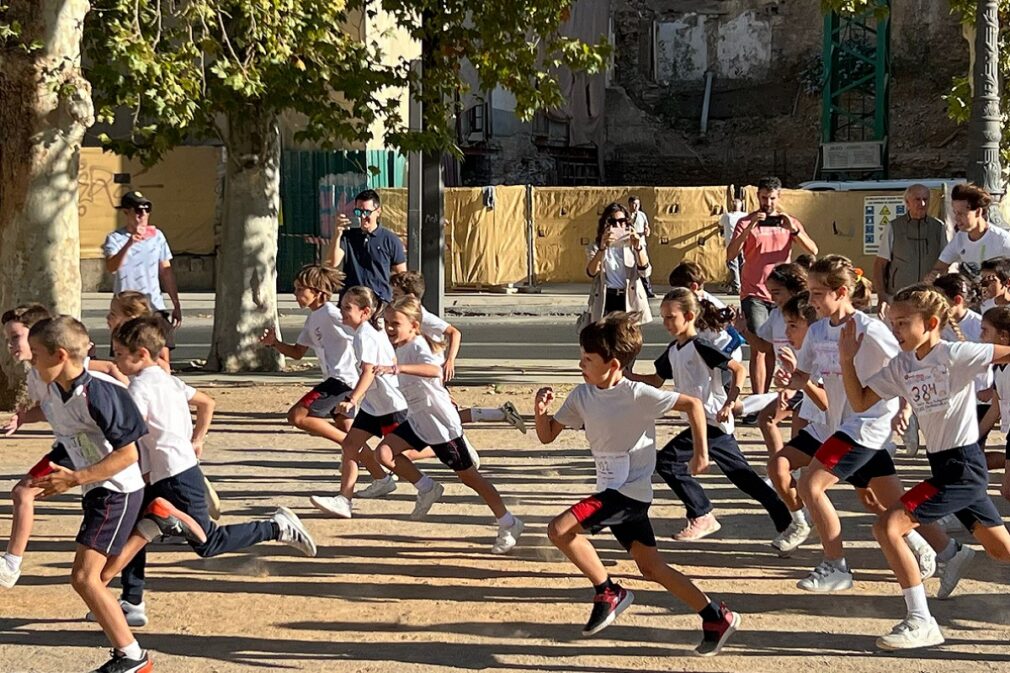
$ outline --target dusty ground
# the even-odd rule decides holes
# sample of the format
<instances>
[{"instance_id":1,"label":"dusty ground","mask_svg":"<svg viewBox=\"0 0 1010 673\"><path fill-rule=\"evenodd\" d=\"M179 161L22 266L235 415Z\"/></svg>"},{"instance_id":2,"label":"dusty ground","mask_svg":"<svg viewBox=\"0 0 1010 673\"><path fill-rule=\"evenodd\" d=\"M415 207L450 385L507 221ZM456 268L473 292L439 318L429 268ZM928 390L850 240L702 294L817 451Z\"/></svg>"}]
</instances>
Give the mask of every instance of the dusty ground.
<instances>
[{"instance_id":1,"label":"dusty ground","mask_svg":"<svg viewBox=\"0 0 1010 673\"><path fill-rule=\"evenodd\" d=\"M833 492L851 542L848 559L857 572L857 589L830 598L801 592L793 585L819 558L810 542L791 559L777 559L767 544L774 531L766 517L716 473L704 478L724 527L717 538L685 546L668 537L682 526L683 510L665 486L657 483L653 514L662 551L706 590L744 614L742 629L722 655L712 660L689 656L698 636L698 618L656 587L635 578L634 567L610 535L596 536L595 543L616 577L636 592L636 604L598 638L584 641L579 634L590 608L591 589L545 538L545 522L592 489L593 467L582 435L568 432L552 447L540 447L533 437L479 423L468 433L483 457L486 471L528 528L513 555L503 558L488 553L495 531L489 512L440 465L430 462L431 474L447 485L446 496L424 523L407 521L415 492L406 485L384 501L359 501L354 521L323 518L308 503L309 494L332 492L339 458L336 449L284 427L282 413L301 391L295 386L210 389L220 404L204 467L224 499L225 522L267 515L275 505L289 505L308 523L319 545L319 558L307 559L274 542L231 556L202 560L182 546L161 546L149 559L148 627L137 631L141 644L154 652L157 671L212 673L267 670L392 672L461 670L595 672L828 670L835 672L1004 671L1010 659L1010 603L1005 594L1010 571L979 555L953 600L931 604L948 638L945 646L917 655L879 653L872 642L903 616L904 605L850 490ZM85 609L67 582L79 514L78 497L67 495L40 506L36 532L19 585L0 594L0 671L79 672L104 661L106 644L98 628L81 620ZM47 431L40 427L2 445L0 475L10 485L48 448ZM499 389L454 389L461 404L496 405L510 396L527 415L531 412L532 386ZM746 429L738 435L755 465L762 460L756 430ZM904 478L916 481L927 470L923 456L901 461ZM0 506L4 520L0 536L7 536L10 500ZM667 423L658 430L662 442L676 430ZM926 587L935 594L937 579Z\"/></svg>"}]
</instances>

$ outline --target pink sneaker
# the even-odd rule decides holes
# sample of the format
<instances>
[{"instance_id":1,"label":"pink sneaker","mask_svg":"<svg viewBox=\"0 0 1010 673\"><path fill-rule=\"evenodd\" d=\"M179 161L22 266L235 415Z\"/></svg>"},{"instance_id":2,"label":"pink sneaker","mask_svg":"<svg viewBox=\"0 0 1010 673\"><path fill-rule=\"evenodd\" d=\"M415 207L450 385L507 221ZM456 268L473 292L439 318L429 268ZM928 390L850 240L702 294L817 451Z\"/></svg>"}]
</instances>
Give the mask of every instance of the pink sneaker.
<instances>
[{"instance_id":1,"label":"pink sneaker","mask_svg":"<svg viewBox=\"0 0 1010 673\"><path fill-rule=\"evenodd\" d=\"M692 541L702 539L720 530L721 525L713 514L709 513L700 517L692 519L688 518L688 525L681 531L674 535L674 539L680 541Z\"/></svg>"}]
</instances>

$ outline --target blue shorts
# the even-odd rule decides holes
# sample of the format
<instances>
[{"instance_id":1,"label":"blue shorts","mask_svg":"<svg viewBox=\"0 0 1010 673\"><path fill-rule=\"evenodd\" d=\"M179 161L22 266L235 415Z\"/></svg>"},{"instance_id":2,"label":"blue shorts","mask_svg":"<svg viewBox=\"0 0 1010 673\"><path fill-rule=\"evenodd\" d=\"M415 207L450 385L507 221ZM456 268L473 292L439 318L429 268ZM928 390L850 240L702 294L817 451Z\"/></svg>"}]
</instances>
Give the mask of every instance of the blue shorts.
<instances>
[{"instance_id":1,"label":"blue shorts","mask_svg":"<svg viewBox=\"0 0 1010 673\"><path fill-rule=\"evenodd\" d=\"M889 476L896 474L894 463L886 449L873 449L857 444L851 437L841 432L836 432L820 446L813 457L823 464L825 468L840 480L846 481L857 488L867 488L872 479Z\"/></svg>"},{"instance_id":2,"label":"blue shorts","mask_svg":"<svg viewBox=\"0 0 1010 673\"><path fill-rule=\"evenodd\" d=\"M120 553L133 530L139 515L144 498L144 489L129 493L114 492L99 486L87 492L82 499L84 517L76 539L77 543L97 551L107 556L114 556Z\"/></svg>"},{"instance_id":3,"label":"blue shorts","mask_svg":"<svg viewBox=\"0 0 1010 673\"><path fill-rule=\"evenodd\" d=\"M932 523L953 513L970 532L978 524L988 527L1003 526L1003 520L987 493L988 483L988 472L984 453L977 443L970 445L927 454L933 476L909 490L901 499L907 511L922 524Z\"/></svg>"},{"instance_id":4,"label":"blue shorts","mask_svg":"<svg viewBox=\"0 0 1010 673\"><path fill-rule=\"evenodd\" d=\"M633 543L637 542L648 547L657 547L656 539L648 514L651 503L635 500L614 489L608 489L583 499L569 509L586 533L595 534L609 527L615 538L629 552Z\"/></svg>"}]
</instances>

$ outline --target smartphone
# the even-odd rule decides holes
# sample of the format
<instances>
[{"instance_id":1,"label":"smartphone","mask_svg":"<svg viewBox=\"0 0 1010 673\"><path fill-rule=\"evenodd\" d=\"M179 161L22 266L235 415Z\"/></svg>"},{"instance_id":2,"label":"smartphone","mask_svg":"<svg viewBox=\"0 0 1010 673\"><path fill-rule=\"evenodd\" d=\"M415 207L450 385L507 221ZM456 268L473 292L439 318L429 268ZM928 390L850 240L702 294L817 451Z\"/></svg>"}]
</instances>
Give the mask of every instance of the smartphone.
<instances>
[{"instance_id":1,"label":"smartphone","mask_svg":"<svg viewBox=\"0 0 1010 673\"><path fill-rule=\"evenodd\" d=\"M759 226L776 227L782 227L784 219L782 215L769 215L759 223Z\"/></svg>"}]
</instances>

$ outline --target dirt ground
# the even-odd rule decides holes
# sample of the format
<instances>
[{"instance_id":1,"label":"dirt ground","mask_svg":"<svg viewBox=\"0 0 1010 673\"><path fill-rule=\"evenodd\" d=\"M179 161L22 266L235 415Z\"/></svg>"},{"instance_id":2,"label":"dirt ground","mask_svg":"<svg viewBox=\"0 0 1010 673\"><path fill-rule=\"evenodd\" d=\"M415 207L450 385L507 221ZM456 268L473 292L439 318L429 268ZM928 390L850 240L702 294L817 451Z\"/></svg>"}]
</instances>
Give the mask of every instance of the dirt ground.
<instances>
[{"instance_id":1,"label":"dirt ground","mask_svg":"<svg viewBox=\"0 0 1010 673\"><path fill-rule=\"evenodd\" d=\"M930 606L946 634L947 644L919 654L878 653L873 642L905 614L901 596L850 489L833 491L849 543L848 559L856 574L856 589L829 597L800 592L794 585L820 558L815 541L809 541L790 559L778 559L768 544L774 532L768 518L715 471L703 478L724 528L715 538L688 545L670 539L683 524L683 509L659 481L652 513L662 552L706 591L744 614L741 630L719 658L692 657L700 620L672 597L636 576L634 565L606 532L594 542L616 578L636 593L636 604L599 637L584 640L579 633L590 611L591 587L546 539L546 522L592 489L593 465L582 433L565 432L555 445L542 448L534 437L488 423L471 426L468 433L484 460L484 470L528 527L517 548L506 558L488 553L496 531L489 511L436 461L425 463L433 477L446 484L446 495L423 523L407 520L415 494L408 484L381 501L357 501L353 521L325 518L308 504L309 495L334 492L339 461L336 448L285 427L283 412L301 393L295 385L208 389L219 404L203 467L223 497L224 523L266 516L278 505L290 506L303 518L319 545L318 557L310 560L275 542L215 559L200 559L185 546L161 545L149 557L147 607L151 625L136 631L141 645L152 650L156 671L226 673L273 670L397 673L452 670L614 672L826 670L834 673L1005 670L1010 660L1010 601L1005 594L1010 571L979 554L953 599ZM79 496L67 494L39 506L36 528L19 585L0 594L0 669L3 673L84 671L104 661L107 647L98 626L82 621L86 610L67 582L79 517ZM6 489L48 449L48 428L38 426L2 444L0 471ZM460 405L495 406L510 397L525 414L531 414L533 386L453 389ZM762 465L764 450L753 427L737 434L754 465ZM898 461L906 482L920 479L928 469L923 455ZM678 430L671 420L658 429L661 443ZM9 498L0 506L6 538L11 510ZM932 579L926 589L934 595L939 581Z\"/></svg>"}]
</instances>

